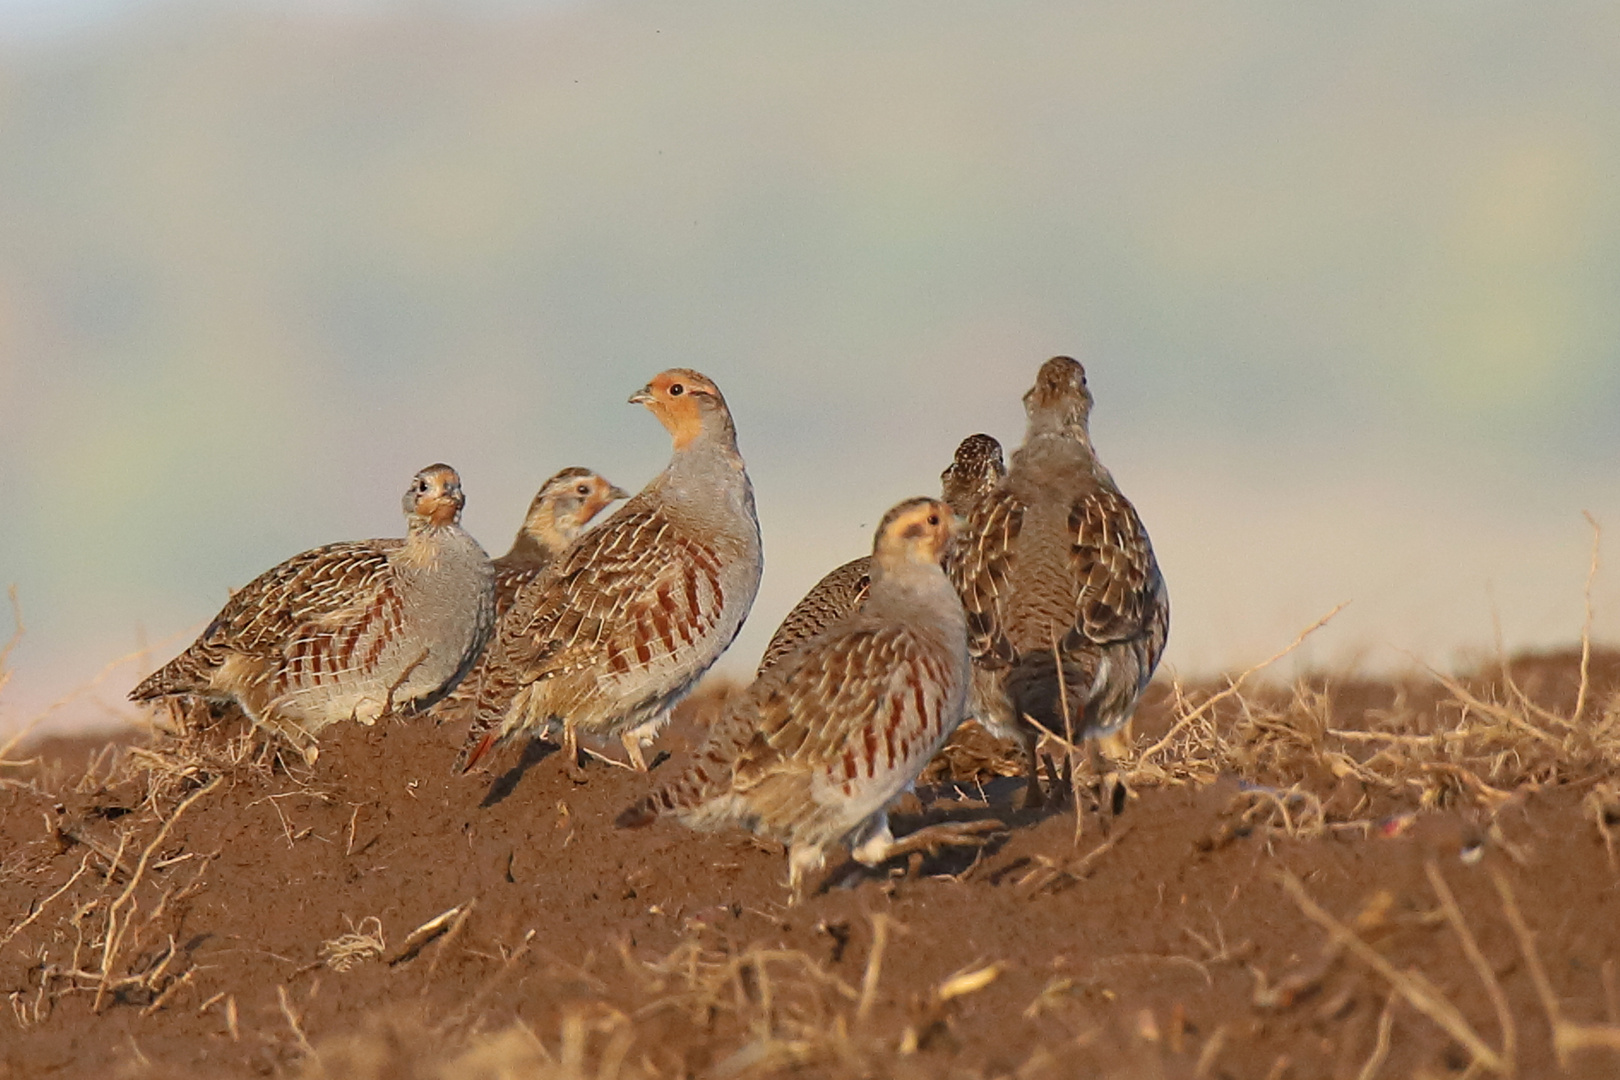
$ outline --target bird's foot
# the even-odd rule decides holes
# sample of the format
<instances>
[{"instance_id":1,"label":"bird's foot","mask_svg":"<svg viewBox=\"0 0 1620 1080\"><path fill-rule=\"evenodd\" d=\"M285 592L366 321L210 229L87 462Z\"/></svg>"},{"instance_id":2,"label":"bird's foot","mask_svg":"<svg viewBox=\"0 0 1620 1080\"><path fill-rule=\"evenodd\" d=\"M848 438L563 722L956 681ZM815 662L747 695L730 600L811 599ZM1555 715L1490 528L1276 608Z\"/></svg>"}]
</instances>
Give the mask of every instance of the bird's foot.
<instances>
[{"instance_id":1,"label":"bird's foot","mask_svg":"<svg viewBox=\"0 0 1620 1080\"><path fill-rule=\"evenodd\" d=\"M966 847L983 845L995 833L1005 831L1006 825L995 818L974 821L944 822L919 829L891 842L882 853L882 861L913 853L933 854L945 847Z\"/></svg>"}]
</instances>

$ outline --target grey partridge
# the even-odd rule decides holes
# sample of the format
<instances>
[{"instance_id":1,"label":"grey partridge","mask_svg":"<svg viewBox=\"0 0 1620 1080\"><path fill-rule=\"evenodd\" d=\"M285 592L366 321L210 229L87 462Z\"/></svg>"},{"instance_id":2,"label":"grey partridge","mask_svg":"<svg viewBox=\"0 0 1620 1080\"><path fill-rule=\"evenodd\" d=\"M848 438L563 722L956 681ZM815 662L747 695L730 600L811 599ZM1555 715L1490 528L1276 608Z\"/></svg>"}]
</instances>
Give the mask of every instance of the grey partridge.
<instances>
[{"instance_id":1,"label":"grey partridge","mask_svg":"<svg viewBox=\"0 0 1620 1080\"><path fill-rule=\"evenodd\" d=\"M964 717L970 673L963 608L939 563L954 526L951 510L938 500L919 497L890 509L877 532L871 564L871 587L865 603L781 659L727 705L688 767L618 817L620 826L637 827L666 815L700 831L736 825L789 846L789 885L797 897L807 873L821 866L830 846L848 842L857 861L873 866L901 851L965 841L1000 823L938 824L895 842L888 826L887 806L908 787Z\"/></svg>"},{"instance_id":2,"label":"grey partridge","mask_svg":"<svg viewBox=\"0 0 1620 1080\"><path fill-rule=\"evenodd\" d=\"M352 719L369 725L386 714L420 712L451 691L476 660L494 626L493 568L487 553L458 525L464 498L456 471L441 463L418 472L403 499L408 525L406 538L336 543L304 552L269 570L238 590L193 645L138 685L128 696L136 702L186 695L214 702L236 702L252 721L284 735L313 759L315 734L331 723Z\"/></svg>"},{"instance_id":3,"label":"grey partridge","mask_svg":"<svg viewBox=\"0 0 1620 1080\"><path fill-rule=\"evenodd\" d=\"M1164 651L1169 627L1168 595L1146 528L1095 454L1087 428L1093 401L1082 366L1068 356L1046 361L1024 400L1028 422L1025 441L1014 454L1006 479L974 508L946 563L966 610L974 669L972 714L998 736L1021 740L1030 765L1029 802L1041 801L1035 749L1043 730L1075 743L1114 732L1131 716Z\"/></svg>"},{"instance_id":4,"label":"grey partridge","mask_svg":"<svg viewBox=\"0 0 1620 1080\"><path fill-rule=\"evenodd\" d=\"M870 585L870 556L862 556L838 566L820 579L788 613L766 646L756 674L761 674L799 645L863 603ZM957 447L952 462L941 474L943 497L958 515L964 515L1006 475L1000 443L987 434L975 434L964 439Z\"/></svg>"},{"instance_id":5,"label":"grey partridge","mask_svg":"<svg viewBox=\"0 0 1620 1080\"><path fill-rule=\"evenodd\" d=\"M630 496L598 474L581 467L569 467L549 478L534 496L509 552L494 560L495 614L497 622L510 608L519 588L542 575L599 512L616 501ZM469 718L475 706L484 657L436 707L433 714L442 722Z\"/></svg>"},{"instance_id":6,"label":"grey partridge","mask_svg":"<svg viewBox=\"0 0 1620 1080\"><path fill-rule=\"evenodd\" d=\"M560 736L571 770L577 767L577 733L620 737L632 767L646 769L641 748L667 719L668 712L735 639L756 595L762 571L762 550L753 494L727 404L714 382L693 370L673 369L661 373L629 400L650 409L672 435L673 453L668 467L603 525L582 535L546 575L522 587L499 626L479 689L475 719L456 767L469 770L494 746L522 736Z\"/></svg>"}]
</instances>

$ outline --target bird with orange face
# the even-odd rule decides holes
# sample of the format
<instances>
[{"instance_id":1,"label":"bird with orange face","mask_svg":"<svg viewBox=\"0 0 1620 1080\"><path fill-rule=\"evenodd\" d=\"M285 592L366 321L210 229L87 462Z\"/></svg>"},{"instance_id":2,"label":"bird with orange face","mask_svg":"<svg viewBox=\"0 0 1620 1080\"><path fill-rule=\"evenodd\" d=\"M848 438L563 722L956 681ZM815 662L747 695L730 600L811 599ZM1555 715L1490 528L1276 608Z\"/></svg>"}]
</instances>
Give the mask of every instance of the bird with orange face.
<instances>
[{"instance_id":1,"label":"bird with orange face","mask_svg":"<svg viewBox=\"0 0 1620 1080\"><path fill-rule=\"evenodd\" d=\"M523 523L507 553L494 559L497 619L505 614L522 586L538 577L553 564L597 515L615 501L628 499L630 494L587 468L571 467L559 471L544 483L531 501Z\"/></svg>"},{"instance_id":2,"label":"bird with orange face","mask_svg":"<svg viewBox=\"0 0 1620 1080\"><path fill-rule=\"evenodd\" d=\"M601 527L582 534L545 575L521 587L497 631L479 688L473 728L456 764L463 770L472 768L495 746L525 736L558 738L577 774L577 734L620 738L631 766L646 769L642 748L668 718L668 712L735 639L757 593L764 561L752 487L738 449L732 416L716 384L690 369L670 369L657 376L629 400L648 408L672 436L673 454L667 467Z\"/></svg>"},{"instance_id":3,"label":"bird with orange face","mask_svg":"<svg viewBox=\"0 0 1620 1080\"><path fill-rule=\"evenodd\" d=\"M407 537L332 544L304 552L262 574L237 591L195 643L136 687L129 695L135 702L182 696L238 705L252 721L282 734L313 759L316 733L331 723L352 718L368 725L384 715L424 710L452 690L477 659L494 625L493 567L487 553L458 525L464 498L456 471L441 463L417 473L403 500L408 523Z\"/></svg>"},{"instance_id":4,"label":"bird with orange face","mask_svg":"<svg viewBox=\"0 0 1620 1080\"><path fill-rule=\"evenodd\" d=\"M494 560L495 616L497 622L510 608L520 588L544 574L598 513L616 501L630 496L598 474L579 466L563 469L548 479L534 496L509 552ZM471 718L483 672L483 656L454 689L433 711L440 723Z\"/></svg>"},{"instance_id":5,"label":"bird with orange face","mask_svg":"<svg viewBox=\"0 0 1620 1080\"><path fill-rule=\"evenodd\" d=\"M963 719L971 680L964 609L940 564L954 527L951 509L940 500L917 497L891 508L878 528L870 564L871 586L864 603L802 642L756 678L749 688L726 706L691 763L617 819L622 827L638 827L666 815L700 831L736 825L789 846L789 886L797 897L808 873L821 866L829 847L847 842L856 861L874 866L898 854L947 844L978 843L1000 822L941 823L896 840L888 827L887 806L910 786Z\"/></svg>"},{"instance_id":6,"label":"bird with orange face","mask_svg":"<svg viewBox=\"0 0 1620 1080\"><path fill-rule=\"evenodd\" d=\"M864 603L870 588L870 556L862 556L838 566L821 578L787 614L766 646L756 673L761 674L800 644ZM941 474L943 500L959 515L965 515L1005 477L1002 448L993 437L981 433L969 436L960 443L949 466Z\"/></svg>"}]
</instances>

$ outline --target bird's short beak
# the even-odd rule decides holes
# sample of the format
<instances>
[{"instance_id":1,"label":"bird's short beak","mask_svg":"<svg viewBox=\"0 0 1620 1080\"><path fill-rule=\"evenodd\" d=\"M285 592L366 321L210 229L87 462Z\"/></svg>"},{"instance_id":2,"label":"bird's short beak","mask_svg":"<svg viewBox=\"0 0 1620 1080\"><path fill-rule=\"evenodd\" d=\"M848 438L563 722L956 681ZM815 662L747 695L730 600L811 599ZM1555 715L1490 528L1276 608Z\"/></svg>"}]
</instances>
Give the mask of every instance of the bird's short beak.
<instances>
[{"instance_id":1,"label":"bird's short beak","mask_svg":"<svg viewBox=\"0 0 1620 1080\"><path fill-rule=\"evenodd\" d=\"M630 493L623 489L617 486L611 486L608 495L610 501L624 500L630 498Z\"/></svg>"},{"instance_id":2,"label":"bird's short beak","mask_svg":"<svg viewBox=\"0 0 1620 1080\"><path fill-rule=\"evenodd\" d=\"M632 404L649 405L655 400L653 395L651 386L649 385L644 387L629 397L628 402Z\"/></svg>"}]
</instances>

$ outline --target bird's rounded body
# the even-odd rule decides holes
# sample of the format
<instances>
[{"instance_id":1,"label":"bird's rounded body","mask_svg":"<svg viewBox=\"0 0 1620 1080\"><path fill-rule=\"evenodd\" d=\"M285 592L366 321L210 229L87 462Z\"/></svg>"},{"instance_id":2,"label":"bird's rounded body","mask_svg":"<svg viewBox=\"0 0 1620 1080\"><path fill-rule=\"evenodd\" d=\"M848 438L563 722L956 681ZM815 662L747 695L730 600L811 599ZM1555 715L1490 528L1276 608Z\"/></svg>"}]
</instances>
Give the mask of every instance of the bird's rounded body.
<instances>
[{"instance_id":1,"label":"bird's rounded body","mask_svg":"<svg viewBox=\"0 0 1620 1080\"><path fill-rule=\"evenodd\" d=\"M824 575L787 614L766 646L756 673L761 675L807 639L819 633L845 615L860 608L870 591L871 556L862 556L841 565ZM1005 474L1000 443L988 435L976 434L960 441L951 463L941 474L943 497L955 513L963 516L996 486Z\"/></svg>"},{"instance_id":2,"label":"bird's rounded body","mask_svg":"<svg viewBox=\"0 0 1620 1080\"><path fill-rule=\"evenodd\" d=\"M470 768L494 745L523 735L553 737L560 731L569 745L577 732L621 738L633 764L642 765L640 750L667 718L668 712L736 638L757 594L764 562L753 493L723 398L712 382L696 372L675 368L658 376L631 400L648 406L671 432L675 451L667 468L602 526L581 536L544 575L520 588L499 628L479 686L475 720L456 767Z\"/></svg>"},{"instance_id":3,"label":"bird's rounded body","mask_svg":"<svg viewBox=\"0 0 1620 1080\"><path fill-rule=\"evenodd\" d=\"M435 466L417 475L437 486L430 492L406 495L412 523L407 538L338 543L307 551L273 568L240 589L192 646L139 685L129 696L136 701L181 695L238 704L251 720L303 743L332 723L350 719L369 724L387 714L420 711L448 693L472 666L493 628L493 568L485 551L456 524L461 502L459 481L447 466Z\"/></svg>"},{"instance_id":4,"label":"bird's rounded body","mask_svg":"<svg viewBox=\"0 0 1620 1080\"><path fill-rule=\"evenodd\" d=\"M788 613L766 646L756 673L762 674L794 650L799 644L819 633L850 612L858 609L864 602L870 589L870 556L861 556L841 565L824 575Z\"/></svg>"},{"instance_id":5,"label":"bird's rounded body","mask_svg":"<svg viewBox=\"0 0 1620 1080\"><path fill-rule=\"evenodd\" d=\"M493 560L495 621L497 626L512 606L520 589L544 576L596 515L613 502L629 495L598 474L579 466L563 469L548 479L532 499L524 521L507 553ZM472 668L434 712L441 722L471 718L490 649L483 650Z\"/></svg>"},{"instance_id":6,"label":"bird's rounded body","mask_svg":"<svg viewBox=\"0 0 1620 1080\"><path fill-rule=\"evenodd\" d=\"M996 735L1022 738L1031 757L1042 729L1071 741L1113 733L1128 719L1162 655L1168 633L1168 596L1147 533L1136 512L1095 456L1087 428L1091 399L1080 364L1062 357L1048 361L1026 399L1031 429L1000 486L975 507L948 564L967 610L974 663L972 712Z\"/></svg>"},{"instance_id":7,"label":"bird's rounded body","mask_svg":"<svg viewBox=\"0 0 1620 1080\"><path fill-rule=\"evenodd\" d=\"M847 841L867 861L880 860L890 841L885 810L895 797L908 788L962 720L970 681L966 626L960 603L937 558L950 528L949 510L936 500L912 500L893 509L880 530L870 595L864 604L800 644L761 675L727 707L686 769L621 816L621 824L637 825L666 814L697 830L737 825L789 845L791 878L796 888L804 872L820 864L828 847Z\"/></svg>"}]
</instances>

